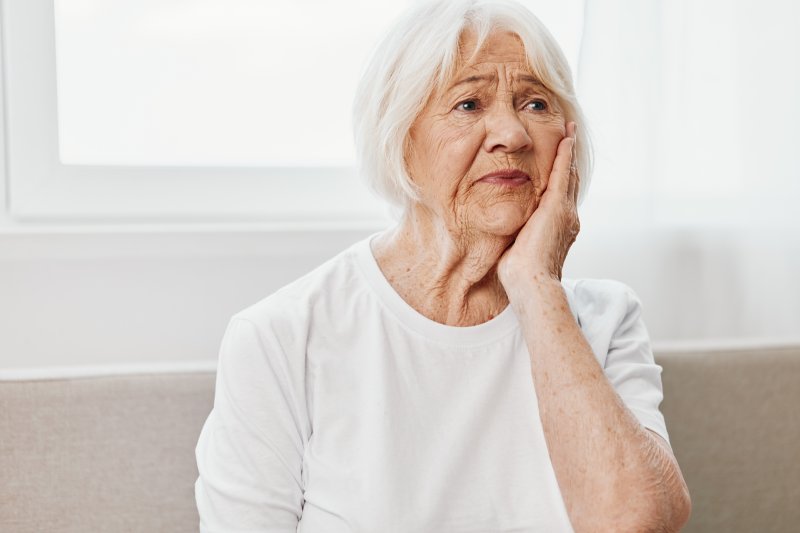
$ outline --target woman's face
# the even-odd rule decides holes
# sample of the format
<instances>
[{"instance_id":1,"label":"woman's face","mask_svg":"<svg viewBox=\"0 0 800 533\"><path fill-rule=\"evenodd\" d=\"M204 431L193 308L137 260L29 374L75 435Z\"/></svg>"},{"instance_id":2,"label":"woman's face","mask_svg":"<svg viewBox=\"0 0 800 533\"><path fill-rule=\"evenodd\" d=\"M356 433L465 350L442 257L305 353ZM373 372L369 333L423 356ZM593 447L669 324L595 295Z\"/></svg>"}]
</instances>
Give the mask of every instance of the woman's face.
<instances>
[{"instance_id":1,"label":"woman's face","mask_svg":"<svg viewBox=\"0 0 800 533\"><path fill-rule=\"evenodd\" d=\"M411 128L406 160L410 176L421 190L421 205L456 231L480 232L506 236L515 235L537 207L548 180L559 142L566 134L565 118L554 95L544 88L527 68L524 47L513 33L495 32L488 37L473 61L466 63L475 46L475 35L468 32L461 39L461 56L456 75L443 87L437 88ZM531 178L484 178L488 173L516 168Z\"/></svg>"}]
</instances>

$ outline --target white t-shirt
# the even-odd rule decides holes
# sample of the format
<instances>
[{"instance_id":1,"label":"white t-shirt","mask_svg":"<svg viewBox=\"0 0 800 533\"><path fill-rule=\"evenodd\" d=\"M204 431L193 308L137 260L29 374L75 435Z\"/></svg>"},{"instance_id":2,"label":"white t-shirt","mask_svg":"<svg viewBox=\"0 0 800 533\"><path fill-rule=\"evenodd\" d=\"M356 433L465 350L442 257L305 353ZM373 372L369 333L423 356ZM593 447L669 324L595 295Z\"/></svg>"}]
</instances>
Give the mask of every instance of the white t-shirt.
<instances>
[{"instance_id":1,"label":"white t-shirt","mask_svg":"<svg viewBox=\"0 0 800 533\"><path fill-rule=\"evenodd\" d=\"M224 335L219 356L214 407L203 428L196 450L199 477L194 488L202 532L407 533L572 532L546 445L526 346L511 306L489 321L472 327L453 327L432 321L410 307L392 288L373 257L369 242L375 235L360 241L306 275L233 316ZM659 405L662 399L661 367L655 364L636 295L624 283L608 280L562 280L571 309L611 384L640 423L669 439Z\"/></svg>"}]
</instances>

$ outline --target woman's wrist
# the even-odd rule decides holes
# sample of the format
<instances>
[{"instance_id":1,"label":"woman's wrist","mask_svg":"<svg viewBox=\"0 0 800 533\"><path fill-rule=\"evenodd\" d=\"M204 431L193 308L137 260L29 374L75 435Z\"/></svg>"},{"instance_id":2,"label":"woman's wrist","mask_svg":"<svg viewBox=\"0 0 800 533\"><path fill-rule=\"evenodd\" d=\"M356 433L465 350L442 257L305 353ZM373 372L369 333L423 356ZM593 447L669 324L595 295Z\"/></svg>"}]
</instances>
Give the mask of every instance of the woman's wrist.
<instances>
[{"instance_id":1,"label":"woman's wrist","mask_svg":"<svg viewBox=\"0 0 800 533\"><path fill-rule=\"evenodd\" d=\"M527 314L530 306L539 303L548 303L561 298L564 294L563 287L560 280L554 275L542 272L516 276L509 279L504 283L507 295L511 304L517 312Z\"/></svg>"},{"instance_id":2,"label":"woman's wrist","mask_svg":"<svg viewBox=\"0 0 800 533\"><path fill-rule=\"evenodd\" d=\"M561 285L560 276L551 272L547 269L543 268L532 268L510 273L508 273L500 278L507 292L516 292L527 293L534 292L550 285Z\"/></svg>"}]
</instances>

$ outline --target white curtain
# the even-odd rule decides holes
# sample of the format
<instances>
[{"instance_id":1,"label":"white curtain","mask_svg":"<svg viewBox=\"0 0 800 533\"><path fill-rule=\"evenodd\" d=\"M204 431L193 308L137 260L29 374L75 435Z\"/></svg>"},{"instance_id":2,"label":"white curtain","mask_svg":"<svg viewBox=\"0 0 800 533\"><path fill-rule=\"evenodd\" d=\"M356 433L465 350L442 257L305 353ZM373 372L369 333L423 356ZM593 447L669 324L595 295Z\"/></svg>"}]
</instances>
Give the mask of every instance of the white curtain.
<instances>
[{"instance_id":1,"label":"white curtain","mask_svg":"<svg viewBox=\"0 0 800 533\"><path fill-rule=\"evenodd\" d=\"M577 76L579 98L588 115L588 128L595 143L596 167L585 203L580 207L582 231L570 255L564 274L574 277L609 277L628 282L641 296L650 333L655 341L701 339L800 339L800 133L800 3L775 0L585 0Z\"/></svg>"}]
</instances>

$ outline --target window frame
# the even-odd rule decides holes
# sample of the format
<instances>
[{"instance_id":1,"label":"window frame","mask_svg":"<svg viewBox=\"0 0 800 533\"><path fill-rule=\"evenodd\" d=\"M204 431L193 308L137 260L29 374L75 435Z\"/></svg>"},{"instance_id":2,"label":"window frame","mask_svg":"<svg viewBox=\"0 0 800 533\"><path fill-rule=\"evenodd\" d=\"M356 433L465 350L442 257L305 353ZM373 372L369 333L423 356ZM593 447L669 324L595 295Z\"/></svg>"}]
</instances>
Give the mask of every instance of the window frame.
<instances>
[{"instance_id":1,"label":"window frame","mask_svg":"<svg viewBox=\"0 0 800 533\"><path fill-rule=\"evenodd\" d=\"M54 0L2 0L2 73L4 89L7 207L11 217L19 222L204 223L257 223L262 226L314 228L383 226L387 219L384 207L360 181L353 167L278 167L100 166L64 165L59 160Z\"/></svg>"}]
</instances>

